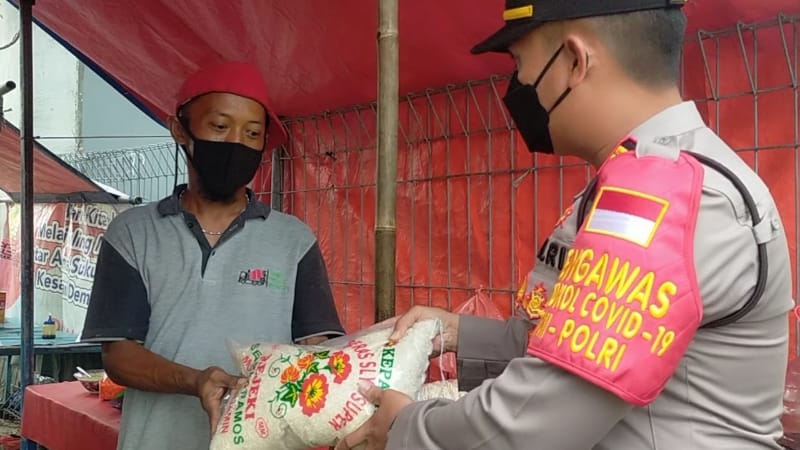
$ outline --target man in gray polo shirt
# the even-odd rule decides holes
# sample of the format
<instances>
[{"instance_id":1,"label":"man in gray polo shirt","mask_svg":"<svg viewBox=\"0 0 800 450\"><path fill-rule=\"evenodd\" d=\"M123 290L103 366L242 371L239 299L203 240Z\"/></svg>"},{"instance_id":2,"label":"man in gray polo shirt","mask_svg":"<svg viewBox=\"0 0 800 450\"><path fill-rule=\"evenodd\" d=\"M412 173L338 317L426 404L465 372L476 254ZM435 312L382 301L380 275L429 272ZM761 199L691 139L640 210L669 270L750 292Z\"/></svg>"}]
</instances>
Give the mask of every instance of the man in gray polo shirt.
<instances>
[{"instance_id":1,"label":"man in gray polo shirt","mask_svg":"<svg viewBox=\"0 0 800 450\"><path fill-rule=\"evenodd\" d=\"M213 425L218 421L222 396L242 382L226 346L226 338L312 344L343 333L333 300L320 248L311 230L296 218L269 209L246 187L259 167L264 149L272 149L286 141L285 129L270 108L262 76L253 64L224 63L201 70L185 81L179 92L175 116L168 120L174 138L184 149L189 165L189 184L177 187L173 195L157 203L128 210L113 221L104 237L82 338L86 342L102 342L104 366L111 379L127 386L118 448L124 450L160 449L207 450Z\"/></svg>"}]
</instances>

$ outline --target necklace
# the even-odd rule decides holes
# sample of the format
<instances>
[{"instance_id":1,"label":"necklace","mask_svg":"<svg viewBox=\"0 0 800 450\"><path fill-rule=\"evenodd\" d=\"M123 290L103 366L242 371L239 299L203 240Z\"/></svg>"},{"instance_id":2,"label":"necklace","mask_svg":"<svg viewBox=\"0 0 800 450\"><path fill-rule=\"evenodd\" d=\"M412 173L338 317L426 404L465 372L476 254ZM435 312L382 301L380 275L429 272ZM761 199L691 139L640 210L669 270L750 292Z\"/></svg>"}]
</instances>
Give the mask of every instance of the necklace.
<instances>
[{"instance_id":1,"label":"necklace","mask_svg":"<svg viewBox=\"0 0 800 450\"><path fill-rule=\"evenodd\" d=\"M201 224L201 230L204 235L211 236L220 236L224 234L226 230L220 231L211 231L204 229ZM244 213L249 202L249 197L247 193L245 193L245 206L240 213ZM179 201L182 205L182 200L185 189L179 195ZM198 223L199 225L199 220Z\"/></svg>"}]
</instances>

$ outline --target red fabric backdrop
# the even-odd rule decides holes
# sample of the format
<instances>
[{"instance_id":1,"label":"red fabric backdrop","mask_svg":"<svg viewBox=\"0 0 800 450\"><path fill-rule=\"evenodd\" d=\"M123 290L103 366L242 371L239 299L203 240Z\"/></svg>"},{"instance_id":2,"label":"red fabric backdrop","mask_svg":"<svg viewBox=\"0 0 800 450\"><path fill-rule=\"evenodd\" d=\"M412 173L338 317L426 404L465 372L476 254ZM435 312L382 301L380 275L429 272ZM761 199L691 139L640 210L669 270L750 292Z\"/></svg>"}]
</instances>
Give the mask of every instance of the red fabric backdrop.
<instances>
[{"instance_id":1,"label":"red fabric backdrop","mask_svg":"<svg viewBox=\"0 0 800 450\"><path fill-rule=\"evenodd\" d=\"M576 160L530 155L509 125L499 100L506 85L500 78L406 97L402 103L398 177L397 309L400 313L416 303L454 308L481 286L488 288L494 303L508 315L515 288L534 263L536 250L573 196L581 190L591 171ZM689 38L685 48L683 86L685 97L696 101L706 121L764 177L778 203L790 244L794 274L796 270L798 227L798 129L797 82L798 60L793 52L799 38L795 25L774 23L742 28L741 36L734 28ZM284 209L302 218L317 232L328 262L338 304L350 331L372 322L373 295L375 170L375 117L374 106L292 120L289 124L292 140L285 162ZM267 164L256 185L268 192L270 172Z\"/></svg>"},{"instance_id":2,"label":"red fabric backdrop","mask_svg":"<svg viewBox=\"0 0 800 450\"><path fill-rule=\"evenodd\" d=\"M98 68L132 98L161 118L170 112L180 79L200 65L215 59L254 59L261 65L271 86L275 107L291 120L293 137L286 163L286 209L306 220L319 235L335 285L337 298L350 331L371 321L372 293L375 159L374 108L342 109L348 105L365 104L376 99L376 3L357 0L322 2L315 0L240 2L209 0L200 7L188 0L82 1L38 0L34 10L36 19ZM467 298L473 289L483 285L506 312L519 279L533 264L535 250L571 197L583 186L588 170L576 162L527 155L508 125L498 99L505 83L496 80L414 97L401 106L402 127L398 196L398 311L416 302L453 306ZM699 0L688 2L689 36L699 42L687 44L684 73L685 96L697 100L708 122L758 169L776 195L796 260L798 183L797 28L798 0ZM511 62L503 56L470 57L468 47L500 25L503 0L415 1L400 2L401 93L406 94L509 72ZM791 25L749 25L778 17L779 12L796 16ZM740 23L749 24L724 32L716 31ZM268 172L256 181L268 187Z\"/></svg>"}]
</instances>

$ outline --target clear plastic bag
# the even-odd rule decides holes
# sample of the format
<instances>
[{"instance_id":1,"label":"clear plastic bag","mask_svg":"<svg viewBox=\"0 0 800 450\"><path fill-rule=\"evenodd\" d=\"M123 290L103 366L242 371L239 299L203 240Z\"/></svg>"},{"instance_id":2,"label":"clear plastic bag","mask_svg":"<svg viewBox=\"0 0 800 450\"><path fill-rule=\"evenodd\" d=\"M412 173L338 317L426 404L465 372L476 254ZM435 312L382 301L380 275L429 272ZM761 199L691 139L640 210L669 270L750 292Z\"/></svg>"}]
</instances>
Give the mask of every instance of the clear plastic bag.
<instances>
[{"instance_id":1,"label":"clear plastic bag","mask_svg":"<svg viewBox=\"0 0 800 450\"><path fill-rule=\"evenodd\" d=\"M382 388L398 390L415 399L424 381L433 339L442 330L439 321L423 321L414 325L403 339L393 345L387 343L393 327L380 323L354 334L327 341L318 346L260 343L248 345L241 342L229 341L228 345L243 374L249 379L245 389L231 393L230 399L223 407L223 413L209 450L246 449L270 450L275 449L300 450L315 447L335 445L338 440L355 430L373 414L375 408L358 393L358 381L366 380Z\"/></svg>"},{"instance_id":2,"label":"clear plastic bag","mask_svg":"<svg viewBox=\"0 0 800 450\"><path fill-rule=\"evenodd\" d=\"M800 358L796 358L789 362L786 377L786 382L783 401L784 411L781 421L784 429L784 435L781 444L789 448L796 449L800 449Z\"/></svg>"},{"instance_id":3,"label":"clear plastic bag","mask_svg":"<svg viewBox=\"0 0 800 450\"><path fill-rule=\"evenodd\" d=\"M482 288L478 288L473 296L452 311L458 314L474 315L479 317L504 320L505 318L499 310L492 302ZM429 381L451 380L457 378L457 367L456 356L454 353L448 352L431 361L431 366L429 372Z\"/></svg>"},{"instance_id":4,"label":"clear plastic bag","mask_svg":"<svg viewBox=\"0 0 800 450\"><path fill-rule=\"evenodd\" d=\"M468 393L460 391L459 392L457 380L444 380L424 384L417 395L417 400L422 401L436 399L458 400Z\"/></svg>"}]
</instances>

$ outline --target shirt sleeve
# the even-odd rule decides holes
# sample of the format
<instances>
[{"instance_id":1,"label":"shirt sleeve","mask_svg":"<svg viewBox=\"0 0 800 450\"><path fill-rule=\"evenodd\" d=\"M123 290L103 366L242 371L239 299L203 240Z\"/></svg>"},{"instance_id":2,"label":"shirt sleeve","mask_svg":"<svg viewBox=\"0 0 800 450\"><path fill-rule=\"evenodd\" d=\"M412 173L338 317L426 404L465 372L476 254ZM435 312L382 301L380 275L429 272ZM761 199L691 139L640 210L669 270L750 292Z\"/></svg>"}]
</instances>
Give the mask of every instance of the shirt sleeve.
<instances>
[{"instance_id":1,"label":"shirt sleeve","mask_svg":"<svg viewBox=\"0 0 800 450\"><path fill-rule=\"evenodd\" d=\"M335 305L323 257L319 246L316 241L302 258L298 265L292 320L292 336L295 341L317 336L326 336L330 337L344 335L344 330L341 324Z\"/></svg>"},{"instance_id":2,"label":"shirt sleeve","mask_svg":"<svg viewBox=\"0 0 800 450\"><path fill-rule=\"evenodd\" d=\"M501 374L511 360L524 355L526 350L528 333L532 324L525 320L515 318L508 321L501 321L463 314L460 318L458 342L457 367L459 389L463 391L469 391L479 386L484 380L497 377Z\"/></svg>"},{"instance_id":3,"label":"shirt sleeve","mask_svg":"<svg viewBox=\"0 0 800 450\"><path fill-rule=\"evenodd\" d=\"M389 432L387 450L435 448L446 450L500 449L561 450L589 449L602 439L633 407L612 394L537 358L524 357L514 359L500 376L493 380L488 380L457 402L442 400L414 403L402 410Z\"/></svg>"},{"instance_id":4,"label":"shirt sleeve","mask_svg":"<svg viewBox=\"0 0 800 450\"><path fill-rule=\"evenodd\" d=\"M149 328L150 307L144 282L138 270L131 266L113 246L104 240L99 251L95 275L83 331L81 337L81 342L101 342L128 339L144 342Z\"/></svg>"},{"instance_id":5,"label":"shirt sleeve","mask_svg":"<svg viewBox=\"0 0 800 450\"><path fill-rule=\"evenodd\" d=\"M724 317L741 309L753 293L758 277L758 262L756 241L749 217L745 217L745 207L740 193L729 196L722 191L706 188L701 199L701 210L698 216L695 238L695 265L703 308L702 324L706 324ZM743 320L748 319L763 313L763 307L750 312ZM770 255L773 262L781 251L774 247ZM742 218L739 220L736 208L736 204L740 204ZM706 169L708 177L717 175L710 169ZM762 307L767 300L762 297Z\"/></svg>"}]
</instances>

